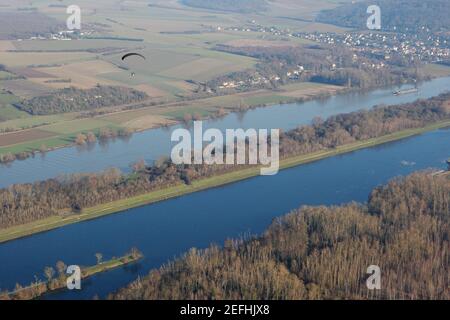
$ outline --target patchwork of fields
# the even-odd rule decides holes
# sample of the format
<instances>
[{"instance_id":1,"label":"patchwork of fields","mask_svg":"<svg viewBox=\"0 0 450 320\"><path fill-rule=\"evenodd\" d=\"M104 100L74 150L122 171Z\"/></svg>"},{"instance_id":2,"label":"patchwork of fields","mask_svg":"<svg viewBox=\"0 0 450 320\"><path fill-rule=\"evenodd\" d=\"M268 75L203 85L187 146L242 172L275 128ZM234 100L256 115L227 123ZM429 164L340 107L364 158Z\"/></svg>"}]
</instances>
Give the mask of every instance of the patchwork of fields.
<instances>
[{"instance_id":1,"label":"patchwork of fields","mask_svg":"<svg viewBox=\"0 0 450 320\"><path fill-rule=\"evenodd\" d=\"M86 0L76 1L82 10L82 30L85 34L73 40L48 35L43 37L36 32L55 32L53 28L64 28L67 16L64 4L53 0L28 1L20 0L15 2L0 0L1 10L13 21L16 14L19 22L29 16L37 17L35 29L17 28L21 33L14 34L14 28L4 29L0 41L0 64L5 66L0 71L0 154L37 150L43 146L53 148L71 144L78 133L97 132L103 128L117 129L143 130L180 121L188 116L207 117L226 110L230 111L238 108L292 101L318 94L336 92L337 87L304 83L275 91L267 90L205 98L195 96L200 84L230 72L244 71L255 66L259 61L253 58L213 50L217 44L274 46L285 45L298 46L306 41L297 39L276 39L261 32L249 32L230 28L247 24L253 19L267 26L275 25L300 31L311 27L309 20L318 10L335 6L335 0L304 1L278 0L271 2L270 14L243 14L200 9L184 6L177 0L140 0L115 2L107 0L90 1ZM144 92L150 97L140 105L138 109L128 106L99 110L98 114L88 117L79 113L69 113L41 116L33 116L13 106L23 100L44 95L69 87L89 89L99 85L128 87ZM145 60L133 56L123 62L121 58L127 52L137 52L145 56ZM322 26L326 29L335 30L334 26Z\"/></svg>"}]
</instances>

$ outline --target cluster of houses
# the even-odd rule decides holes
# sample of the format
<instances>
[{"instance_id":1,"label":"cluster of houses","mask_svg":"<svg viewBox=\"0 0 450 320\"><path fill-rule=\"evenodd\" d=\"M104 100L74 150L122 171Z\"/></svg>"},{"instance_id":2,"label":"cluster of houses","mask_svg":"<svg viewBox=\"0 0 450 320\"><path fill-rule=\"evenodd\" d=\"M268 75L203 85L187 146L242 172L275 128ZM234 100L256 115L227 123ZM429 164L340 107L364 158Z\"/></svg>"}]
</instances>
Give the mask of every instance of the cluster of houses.
<instances>
[{"instance_id":1,"label":"cluster of houses","mask_svg":"<svg viewBox=\"0 0 450 320\"><path fill-rule=\"evenodd\" d=\"M278 82L282 80L280 75L275 74L267 77L260 74L260 73L256 71L253 75L246 80L238 80L234 81L232 80L225 81L217 88L222 89L231 89L242 88L248 86L253 86L251 87L268 84L271 82ZM295 69L289 70L286 74L286 78L290 80L298 80L303 72L305 72L305 68L299 64Z\"/></svg>"},{"instance_id":2,"label":"cluster of houses","mask_svg":"<svg viewBox=\"0 0 450 320\"><path fill-rule=\"evenodd\" d=\"M429 34L425 36L421 36L417 34L409 34L361 32L354 32L342 34L328 33L316 33L296 33L294 36L321 43L332 45L340 44L352 49L353 51L378 56L383 58L387 61L392 59L394 55L398 55L404 58L411 59L417 59L421 61L432 62L438 62L450 59L450 51L449 47L450 41L450 37L441 35Z\"/></svg>"},{"instance_id":3,"label":"cluster of houses","mask_svg":"<svg viewBox=\"0 0 450 320\"><path fill-rule=\"evenodd\" d=\"M295 37L332 45L341 44L352 49L356 52L366 53L383 57L386 61L391 60L393 56L397 55L409 59L417 59L421 61L434 62L447 61L450 57L450 36L448 35L429 32L429 30L425 27L418 28L423 32L397 33L357 31L340 34L328 32L293 32L289 29L281 29L274 26L267 27L260 24L253 19L242 26L223 27L218 26L214 29L218 31L253 32L272 34L272 36ZM372 67L381 68L384 66L380 64Z\"/></svg>"},{"instance_id":4,"label":"cluster of houses","mask_svg":"<svg viewBox=\"0 0 450 320\"><path fill-rule=\"evenodd\" d=\"M39 35L33 36L25 40L53 40L64 41L68 41L91 35L94 31L87 31L81 32L73 30L65 30L54 33L43 35ZM17 41L22 41L25 39L17 39Z\"/></svg>"},{"instance_id":5,"label":"cluster of houses","mask_svg":"<svg viewBox=\"0 0 450 320\"><path fill-rule=\"evenodd\" d=\"M201 25L212 31L220 32L224 31L243 32L254 32L273 35L276 36L287 36L292 37L293 33L288 29L280 29L274 26L267 27L260 24L255 21L257 20L249 20L246 24L239 26L221 26Z\"/></svg>"},{"instance_id":6,"label":"cluster of houses","mask_svg":"<svg viewBox=\"0 0 450 320\"><path fill-rule=\"evenodd\" d=\"M293 80L297 80L299 79L301 74L305 72L305 70L304 66L300 65L297 65L297 69L292 70L287 72L286 76L287 76L288 79Z\"/></svg>"},{"instance_id":7,"label":"cluster of houses","mask_svg":"<svg viewBox=\"0 0 450 320\"><path fill-rule=\"evenodd\" d=\"M222 27L219 26L215 29L218 31L227 30L225 31L246 32L251 32L266 33L271 34L275 36L281 36L285 35L288 36L292 36L292 34L289 29L283 30L273 26L269 27L258 24L255 20L250 20L246 25L242 26Z\"/></svg>"},{"instance_id":8,"label":"cluster of houses","mask_svg":"<svg viewBox=\"0 0 450 320\"><path fill-rule=\"evenodd\" d=\"M232 89L241 88L249 86L256 86L270 83L270 79L268 79L257 72L255 72L252 76L245 80L240 80L236 81L232 80L225 81L217 88L222 89Z\"/></svg>"}]
</instances>

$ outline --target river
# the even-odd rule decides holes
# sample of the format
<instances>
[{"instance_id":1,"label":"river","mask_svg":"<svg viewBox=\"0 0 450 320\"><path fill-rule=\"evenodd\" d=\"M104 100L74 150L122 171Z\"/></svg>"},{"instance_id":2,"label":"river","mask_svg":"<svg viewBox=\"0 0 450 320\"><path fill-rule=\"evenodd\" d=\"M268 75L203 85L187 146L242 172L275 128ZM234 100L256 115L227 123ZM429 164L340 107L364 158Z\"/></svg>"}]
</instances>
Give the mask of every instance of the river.
<instances>
[{"instance_id":1,"label":"river","mask_svg":"<svg viewBox=\"0 0 450 320\"><path fill-rule=\"evenodd\" d=\"M169 155L171 146L170 137L172 130L180 126L169 127L149 130L134 134L129 140L122 140L118 139L105 145L98 144L89 148L71 147L60 149L22 161L16 161L7 165L0 165L0 187L4 187L14 183L26 183L55 177L62 174L85 172L97 172L110 167L117 167L125 171L129 169L129 165L134 162L143 159L149 163L158 158ZM450 88L450 77L439 78L420 84L419 90L417 94L395 96L391 93L395 90L407 88L408 86L386 88L362 93L345 93L325 99L285 105L275 105L270 107L253 109L243 113L232 113L220 119L209 120L204 122L204 129L213 127L223 130L229 128L276 128L286 130L292 129L302 124L308 124L314 118L319 116L324 119L332 115L370 108L376 105L383 104L387 105L411 102L419 98L428 98L446 91Z\"/></svg>"},{"instance_id":2,"label":"river","mask_svg":"<svg viewBox=\"0 0 450 320\"><path fill-rule=\"evenodd\" d=\"M211 243L222 244L225 239L242 235L260 233L271 223L272 219L302 205L329 205L346 203L352 201L366 201L370 190L396 176L431 167L445 168L445 161L450 155L450 129L443 129L398 141L333 157L282 171L277 175L270 177L258 177L147 206L129 210L97 219L67 226L54 230L9 242L0 245L0 289L12 289L16 282L27 284L34 280L34 274L42 278L44 266L53 265L59 260L63 260L66 264L91 265L95 263L95 252L101 252L105 259L121 255L136 245L146 257L137 264L97 275L83 282L81 291L63 291L47 295L46 299L90 299L97 295L102 298L152 269L161 265L192 247L205 248Z\"/></svg>"}]
</instances>

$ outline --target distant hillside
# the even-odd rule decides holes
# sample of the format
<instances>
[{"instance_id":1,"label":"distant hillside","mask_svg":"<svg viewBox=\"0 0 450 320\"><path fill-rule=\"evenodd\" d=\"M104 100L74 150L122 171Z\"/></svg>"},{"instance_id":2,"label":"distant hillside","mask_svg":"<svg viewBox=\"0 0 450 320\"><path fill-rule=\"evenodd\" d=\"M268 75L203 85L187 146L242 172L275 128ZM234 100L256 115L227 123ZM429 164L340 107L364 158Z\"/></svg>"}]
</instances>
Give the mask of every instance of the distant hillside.
<instances>
[{"instance_id":1,"label":"distant hillside","mask_svg":"<svg viewBox=\"0 0 450 320\"><path fill-rule=\"evenodd\" d=\"M425 172L400 179L395 179L387 185L376 188L372 193L367 204L352 204L336 207L306 207L276 220L260 238L243 241L227 241L223 249L213 246L205 251L193 249L183 257L151 272L147 277L138 279L113 297L117 299L217 299L221 300L236 299L254 300L315 299L450 299L450 280L448 273L450 266L450 176L434 177ZM367 269L372 264L381 268L381 290L371 291L366 288Z\"/></svg>"},{"instance_id":2,"label":"distant hillside","mask_svg":"<svg viewBox=\"0 0 450 320\"><path fill-rule=\"evenodd\" d=\"M368 16L367 9L369 5L377 5L381 8L382 20L382 29L385 31L408 31L412 32L420 30L424 27L428 28L432 31L448 31L450 24L450 1L446 0L371 0L351 4L347 4L333 9L321 11L316 19L319 22L332 24L340 26L361 29L365 29Z\"/></svg>"},{"instance_id":3,"label":"distant hillside","mask_svg":"<svg viewBox=\"0 0 450 320\"><path fill-rule=\"evenodd\" d=\"M62 30L62 29L66 27L55 19L38 12L0 12L1 29L0 27L0 40L10 40L30 37L52 33Z\"/></svg>"},{"instance_id":4,"label":"distant hillside","mask_svg":"<svg viewBox=\"0 0 450 320\"><path fill-rule=\"evenodd\" d=\"M224 11L228 11L244 13L250 13L254 12L263 11L267 8L267 4L266 0L180 0L185 5L193 7L208 9Z\"/></svg>"}]
</instances>

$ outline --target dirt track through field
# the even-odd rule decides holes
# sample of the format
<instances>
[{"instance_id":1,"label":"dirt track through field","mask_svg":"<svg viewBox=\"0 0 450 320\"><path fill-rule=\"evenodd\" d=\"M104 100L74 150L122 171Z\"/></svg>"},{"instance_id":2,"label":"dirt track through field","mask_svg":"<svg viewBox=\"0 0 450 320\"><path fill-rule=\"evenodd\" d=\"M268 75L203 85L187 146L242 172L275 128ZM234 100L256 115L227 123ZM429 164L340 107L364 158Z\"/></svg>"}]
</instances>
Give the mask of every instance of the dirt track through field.
<instances>
[{"instance_id":1,"label":"dirt track through field","mask_svg":"<svg viewBox=\"0 0 450 320\"><path fill-rule=\"evenodd\" d=\"M34 140L48 138L56 136L55 133L43 130L36 129L27 130L23 131L4 134L0 134L0 147L12 145L29 141Z\"/></svg>"}]
</instances>

